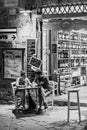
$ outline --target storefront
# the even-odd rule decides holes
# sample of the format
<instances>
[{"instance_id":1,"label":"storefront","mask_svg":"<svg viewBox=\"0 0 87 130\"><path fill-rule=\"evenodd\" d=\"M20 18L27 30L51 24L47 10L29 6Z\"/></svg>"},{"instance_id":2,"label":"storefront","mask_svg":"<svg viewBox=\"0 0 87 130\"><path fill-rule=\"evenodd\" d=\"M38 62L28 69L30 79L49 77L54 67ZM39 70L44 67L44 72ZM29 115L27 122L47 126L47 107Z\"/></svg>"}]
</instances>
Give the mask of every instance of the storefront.
<instances>
[{"instance_id":1,"label":"storefront","mask_svg":"<svg viewBox=\"0 0 87 130\"><path fill-rule=\"evenodd\" d=\"M8 57L12 55L16 52L20 58L20 69L24 69L27 73L28 77L32 76L32 71L30 68L29 62L30 58L33 54L36 54L38 58L42 60L42 64L41 68L46 75L51 79L57 81L58 81L58 73L60 76L60 85L62 86L63 83L66 82L66 86L77 85L82 85L86 84L87 58L86 60L87 53L86 49L87 33L87 4L86 0L84 0L84 2L80 0L77 2L74 0L66 1L68 0L53 0L55 1L49 0L44 1L40 0L36 0L38 1L37 6L37 10L31 11L26 14L20 12L20 8L18 3L19 2L14 0L15 3L17 3L14 8L14 4L10 0L4 2L4 7L7 7L1 9L0 18L0 28L4 27L6 30L6 28L11 29L14 27L16 30L15 34L10 32L0 32L0 42L1 54L0 71L0 79L7 78L11 78L11 75L12 75L13 78L15 74L15 76L18 75L11 71L8 75L7 72L7 66L6 60L8 60ZM11 61L9 62L12 62L12 60L10 57ZM14 74L10 74L11 72ZM8 36L8 41L7 39Z\"/></svg>"},{"instance_id":2,"label":"storefront","mask_svg":"<svg viewBox=\"0 0 87 130\"><path fill-rule=\"evenodd\" d=\"M60 85L61 89L65 86L67 87L74 86L74 87L86 85L87 79L87 35L87 19L86 15L87 11L87 4L86 2L82 3L80 2L74 3L76 2L67 3L66 1L66 3L58 5L54 5L44 6L42 8L43 28L43 72L46 72L50 79L58 81L58 74L60 77Z\"/></svg>"}]
</instances>

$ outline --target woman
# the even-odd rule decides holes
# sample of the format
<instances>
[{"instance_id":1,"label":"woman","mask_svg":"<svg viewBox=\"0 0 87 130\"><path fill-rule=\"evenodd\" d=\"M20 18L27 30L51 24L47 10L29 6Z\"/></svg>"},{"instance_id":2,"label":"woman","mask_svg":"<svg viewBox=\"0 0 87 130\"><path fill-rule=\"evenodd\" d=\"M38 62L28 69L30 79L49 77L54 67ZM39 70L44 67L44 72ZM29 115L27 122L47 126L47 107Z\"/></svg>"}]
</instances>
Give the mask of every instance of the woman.
<instances>
[{"instance_id":1,"label":"woman","mask_svg":"<svg viewBox=\"0 0 87 130\"><path fill-rule=\"evenodd\" d=\"M17 89L15 95L17 96L17 108L20 109L20 108L24 110L25 110L25 98L28 105L28 108L35 107L35 105L30 95L30 93L26 93L28 92L24 90L26 89L18 89L18 88L22 87L20 88L24 87L22 88L28 87L32 87L32 85L30 81L26 76L25 71L22 70L20 73L20 77L18 79L17 77L16 83Z\"/></svg>"}]
</instances>

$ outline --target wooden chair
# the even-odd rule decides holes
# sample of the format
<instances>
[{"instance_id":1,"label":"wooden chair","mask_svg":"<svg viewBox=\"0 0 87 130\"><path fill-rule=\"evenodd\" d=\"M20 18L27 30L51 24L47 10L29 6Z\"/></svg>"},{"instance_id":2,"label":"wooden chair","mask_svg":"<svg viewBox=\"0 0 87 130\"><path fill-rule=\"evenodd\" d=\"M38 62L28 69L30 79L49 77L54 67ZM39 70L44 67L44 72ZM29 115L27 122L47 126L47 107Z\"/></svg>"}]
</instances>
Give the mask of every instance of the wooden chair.
<instances>
[{"instance_id":1,"label":"wooden chair","mask_svg":"<svg viewBox=\"0 0 87 130\"><path fill-rule=\"evenodd\" d=\"M15 94L16 86L16 82L12 82L11 84L13 96L15 105L15 109L17 105Z\"/></svg>"},{"instance_id":2,"label":"wooden chair","mask_svg":"<svg viewBox=\"0 0 87 130\"><path fill-rule=\"evenodd\" d=\"M17 87L20 88L21 88L21 85L17 86L16 87L16 82L13 82L11 83L13 96L15 105L15 109L19 109L20 105L20 100L21 100L19 96L18 98L15 94L15 90L16 92ZM22 87L22 89L24 85L25 88L25 86L24 84Z\"/></svg>"},{"instance_id":3,"label":"wooden chair","mask_svg":"<svg viewBox=\"0 0 87 130\"><path fill-rule=\"evenodd\" d=\"M49 86L52 88L50 90L45 93L46 100L48 107L51 106L52 106L52 110L54 106L54 92L53 87Z\"/></svg>"},{"instance_id":4,"label":"wooden chair","mask_svg":"<svg viewBox=\"0 0 87 130\"><path fill-rule=\"evenodd\" d=\"M49 80L49 84L51 88L52 86L53 90L53 96L59 95L58 94L58 83L52 80Z\"/></svg>"},{"instance_id":5,"label":"wooden chair","mask_svg":"<svg viewBox=\"0 0 87 130\"><path fill-rule=\"evenodd\" d=\"M46 92L46 101L48 106L52 106L52 110L53 109L54 103L54 97L56 96L57 93L58 95L58 86L57 82L49 80L49 84L51 89L49 90L51 91ZM55 90L56 91L56 95L55 92Z\"/></svg>"}]
</instances>

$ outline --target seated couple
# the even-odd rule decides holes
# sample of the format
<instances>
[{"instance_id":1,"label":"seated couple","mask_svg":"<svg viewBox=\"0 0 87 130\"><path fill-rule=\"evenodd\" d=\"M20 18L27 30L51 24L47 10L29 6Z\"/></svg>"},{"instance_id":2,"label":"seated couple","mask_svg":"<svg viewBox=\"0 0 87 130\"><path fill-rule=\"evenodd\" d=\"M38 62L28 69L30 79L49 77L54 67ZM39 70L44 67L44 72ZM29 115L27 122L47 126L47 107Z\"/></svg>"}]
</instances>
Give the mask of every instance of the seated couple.
<instances>
[{"instance_id":1,"label":"seated couple","mask_svg":"<svg viewBox=\"0 0 87 130\"><path fill-rule=\"evenodd\" d=\"M49 90L50 89L49 84L49 83L46 77L41 74L43 73L39 70L36 70L35 73L35 78L33 82L31 83L30 81L26 76L25 72L23 71L20 72L20 76L16 81L16 86L25 85L25 86L34 87L34 84L36 84L36 86L37 86L41 89L38 89L38 93L39 105L38 112L41 112L42 105L44 105L45 109L47 108L47 105L45 97L45 90ZM22 107L20 108L25 109L25 101L27 95L27 99L28 108L31 109L36 109L36 105L32 97L30 92L27 94L26 91L20 90L17 89L15 93L15 94L17 98L16 98L18 103L17 104L16 108ZM18 100L19 98L19 102Z\"/></svg>"}]
</instances>

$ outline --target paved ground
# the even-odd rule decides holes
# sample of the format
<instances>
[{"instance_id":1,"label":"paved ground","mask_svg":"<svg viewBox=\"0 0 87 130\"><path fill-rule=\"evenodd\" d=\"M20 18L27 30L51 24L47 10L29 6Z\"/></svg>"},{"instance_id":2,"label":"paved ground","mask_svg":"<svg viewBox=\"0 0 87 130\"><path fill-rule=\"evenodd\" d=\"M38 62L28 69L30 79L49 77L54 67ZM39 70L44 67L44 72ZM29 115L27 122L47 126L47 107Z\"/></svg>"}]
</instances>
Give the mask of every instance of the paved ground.
<instances>
[{"instance_id":1,"label":"paved ground","mask_svg":"<svg viewBox=\"0 0 87 130\"><path fill-rule=\"evenodd\" d=\"M70 123L67 123L67 107L54 107L54 110L50 109L52 108L49 109L41 115L31 114L25 114L17 115L17 118L12 112L13 107L14 109L14 105L1 105L0 108L1 109L0 114L0 130L87 130L87 108L81 107L81 123L79 123L78 118L78 112L76 111L71 112L70 119Z\"/></svg>"},{"instance_id":2,"label":"paved ground","mask_svg":"<svg viewBox=\"0 0 87 130\"><path fill-rule=\"evenodd\" d=\"M80 106L87 106L87 86L81 86L83 87L76 88L74 89L79 89L80 90L79 93L80 102ZM66 90L66 94L62 94L60 97L60 95L55 97L55 103L58 105L62 105L62 106L67 104L67 98L68 100L67 95L67 88ZM77 100L76 94L71 94L71 101L72 105L76 103L77 103L77 102L76 98ZM69 88L68 87L68 89L69 89Z\"/></svg>"},{"instance_id":3,"label":"paved ground","mask_svg":"<svg viewBox=\"0 0 87 130\"><path fill-rule=\"evenodd\" d=\"M54 106L54 110L53 111L50 107L46 112L42 112L44 113L40 115L32 114L25 114L15 115L12 113L12 109L14 109L14 105L0 105L0 130L87 130L87 108L86 106L81 107L81 123L79 123L78 116L78 111L76 110L70 112L70 121L71 122L67 123L67 106ZM87 100L87 89L86 87L82 88L81 86L80 91L80 100L81 102L86 104ZM57 96L55 100L59 99L59 102L61 99L61 103L62 102L66 100L67 103L67 94L63 94L62 96ZM71 98L73 101L74 103L76 100L74 94ZM57 102L58 104L58 101Z\"/></svg>"}]
</instances>

